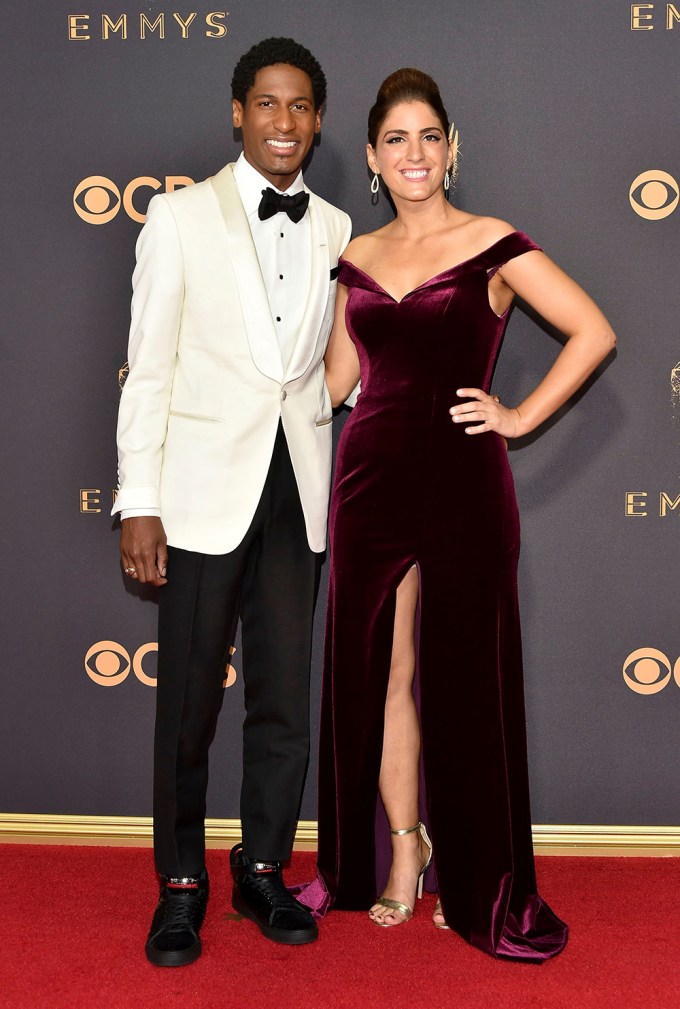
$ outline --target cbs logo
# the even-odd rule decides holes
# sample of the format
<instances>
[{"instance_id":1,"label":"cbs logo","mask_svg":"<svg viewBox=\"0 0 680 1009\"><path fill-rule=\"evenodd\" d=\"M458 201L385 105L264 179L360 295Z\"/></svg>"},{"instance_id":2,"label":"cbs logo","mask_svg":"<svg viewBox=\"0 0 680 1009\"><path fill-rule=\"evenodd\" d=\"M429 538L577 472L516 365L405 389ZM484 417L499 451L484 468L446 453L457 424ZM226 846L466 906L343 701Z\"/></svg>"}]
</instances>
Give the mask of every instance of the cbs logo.
<instances>
[{"instance_id":1,"label":"cbs logo","mask_svg":"<svg viewBox=\"0 0 680 1009\"><path fill-rule=\"evenodd\" d=\"M626 684L630 689L639 694L648 695L658 693L666 687L673 676L676 683L680 688L680 656L676 661L673 668L667 656L659 650L651 647L637 649L630 653L624 661L623 668L623 677Z\"/></svg>"},{"instance_id":2,"label":"cbs logo","mask_svg":"<svg viewBox=\"0 0 680 1009\"><path fill-rule=\"evenodd\" d=\"M140 189L160 190L164 183L152 177L144 176L136 178L127 184L122 194L116 184L108 178L94 175L82 180L76 187L73 194L73 206L79 217L87 223L97 225L109 223L118 213L122 206L129 217L139 223L144 223L145 215L135 205L134 199ZM194 184L194 180L185 176L165 176L164 191L169 193L178 188L182 188Z\"/></svg>"},{"instance_id":3,"label":"cbs logo","mask_svg":"<svg viewBox=\"0 0 680 1009\"><path fill-rule=\"evenodd\" d=\"M150 654L158 651L158 642L148 642L139 647L132 658L126 648L117 642L109 640L101 640L92 645L88 650L84 659L85 670L89 678L98 685L112 687L121 684L127 677L131 668L139 681L147 686L156 687L156 675L149 675L149 671L144 668L145 659ZM228 662L225 669L226 674L223 684L224 688L232 687L238 677L235 668ZM233 656L236 650L232 645L229 650L229 659Z\"/></svg>"},{"instance_id":4,"label":"cbs logo","mask_svg":"<svg viewBox=\"0 0 680 1009\"><path fill-rule=\"evenodd\" d=\"M669 174L660 170L651 170L642 173L635 178L631 185L629 192L629 201L636 214L647 220L660 220L669 216L678 206L680 195L680 189L677 181Z\"/></svg>"}]
</instances>

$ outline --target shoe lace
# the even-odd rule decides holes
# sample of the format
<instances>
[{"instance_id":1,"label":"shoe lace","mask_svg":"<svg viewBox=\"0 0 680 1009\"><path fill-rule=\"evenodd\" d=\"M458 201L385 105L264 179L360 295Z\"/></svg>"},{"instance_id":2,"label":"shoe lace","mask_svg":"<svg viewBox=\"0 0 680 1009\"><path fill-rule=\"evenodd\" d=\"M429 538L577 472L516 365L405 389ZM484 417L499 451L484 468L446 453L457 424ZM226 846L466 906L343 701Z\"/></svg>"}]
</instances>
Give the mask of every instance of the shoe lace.
<instances>
[{"instance_id":1,"label":"shoe lace","mask_svg":"<svg viewBox=\"0 0 680 1009\"><path fill-rule=\"evenodd\" d=\"M251 884L266 898L270 905L275 905L277 910L287 910L300 911L304 910L286 888L280 876L275 876L268 874L253 873L250 879Z\"/></svg>"},{"instance_id":2,"label":"shoe lace","mask_svg":"<svg viewBox=\"0 0 680 1009\"><path fill-rule=\"evenodd\" d=\"M195 906L195 895L191 893L173 893L167 895L164 903L163 926L165 930L177 931L194 928L193 913Z\"/></svg>"}]
</instances>

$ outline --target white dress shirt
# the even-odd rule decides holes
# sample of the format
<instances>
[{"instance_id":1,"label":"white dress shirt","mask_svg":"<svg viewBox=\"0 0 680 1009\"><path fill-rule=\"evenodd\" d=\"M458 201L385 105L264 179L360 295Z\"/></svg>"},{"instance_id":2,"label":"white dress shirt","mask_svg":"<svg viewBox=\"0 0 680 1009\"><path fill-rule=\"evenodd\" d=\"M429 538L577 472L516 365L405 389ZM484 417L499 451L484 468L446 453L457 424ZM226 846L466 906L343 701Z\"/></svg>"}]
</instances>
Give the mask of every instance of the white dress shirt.
<instances>
[{"instance_id":1,"label":"white dress shirt","mask_svg":"<svg viewBox=\"0 0 680 1009\"><path fill-rule=\"evenodd\" d=\"M283 193L257 172L241 154L234 168L234 178L246 213L261 269L279 342L284 374L290 359L308 298L311 273L311 229L308 213L296 224L282 211L264 221L259 220L258 210L263 190L269 187ZM284 195L292 196L305 190L301 171Z\"/></svg>"},{"instance_id":2,"label":"white dress shirt","mask_svg":"<svg viewBox=\"0 0 680 1009\"><path fill-rule=\"evenodd\" d=\"M257 215L263 189L270 187L283 194L291 196L306 190L301 171L285 193L275 187L249 164L242 152L234 167L234 177L248 220L263 278L279 343L284 374L289 362L302 320L309 294L311 274L311 229L308 212L298 223L294 223L285 213L281 212L262 222ZM159 509L130 509L121 511L121 519L150 515L160 516Z\"/></svg>"}]
</instances>

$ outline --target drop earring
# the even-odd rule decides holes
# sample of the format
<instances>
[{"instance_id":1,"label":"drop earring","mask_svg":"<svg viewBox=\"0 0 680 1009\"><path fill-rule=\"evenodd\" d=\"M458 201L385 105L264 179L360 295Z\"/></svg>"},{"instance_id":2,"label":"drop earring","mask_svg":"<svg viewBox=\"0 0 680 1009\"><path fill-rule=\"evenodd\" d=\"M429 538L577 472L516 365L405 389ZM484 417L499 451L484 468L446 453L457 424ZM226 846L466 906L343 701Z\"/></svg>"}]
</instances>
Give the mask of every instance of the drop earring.
<instances>
[{"instance_id":1,"label":"drop earring","mask_svg":"<svg viewBox=\"0 0 680 1009\"><path fill-rule=\"evenodd\" d=\"M370 190L373 195L378 194L379 190L380 183L379 179L379 175L376 171L370 185Z\"/></svg>"}]
</instances>

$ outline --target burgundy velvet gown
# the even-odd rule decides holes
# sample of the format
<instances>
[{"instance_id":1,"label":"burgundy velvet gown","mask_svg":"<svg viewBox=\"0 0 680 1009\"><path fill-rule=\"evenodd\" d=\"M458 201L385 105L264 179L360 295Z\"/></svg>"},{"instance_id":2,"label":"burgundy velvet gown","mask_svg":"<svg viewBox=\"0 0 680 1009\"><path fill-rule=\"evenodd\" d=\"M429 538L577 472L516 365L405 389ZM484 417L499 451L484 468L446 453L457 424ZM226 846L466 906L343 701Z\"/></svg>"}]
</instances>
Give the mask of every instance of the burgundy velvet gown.
<instances>
[{"instance_id":1,"label":"burgundy velvet gown","mask_svg":"<svg viewBox=\"0 0 680 1009\"><path fill-rule=\"evenodd\" d=\"M562 950L568 930L537 893L531 835L521 648L516 577L520 530L513 481L503 439L494 433L470 436L448 414L461 386L488 390L507 318L495 315L488 301L488 278L508 260L538 248L526 235L514 231L483 252L435 276L396 302L375 280L345 260L338 279L349 288L346 322L360 359L362 392L340 438L330 515L331 560L321 730L319 809L319 868L336 909L368 909L384 885L389 864L389 839L378 793L386 693L389 674L397 586L414 563L419 569L416 690L422 733L422 815L432 834L436 878L430 870L429 888L438 889L447 923L466 940L494 956L540 962ZM385 867L376 873L381 847Z\"/></svg>"}]
</instances>

